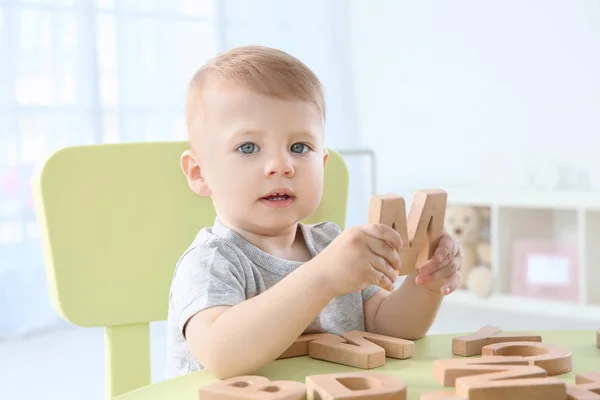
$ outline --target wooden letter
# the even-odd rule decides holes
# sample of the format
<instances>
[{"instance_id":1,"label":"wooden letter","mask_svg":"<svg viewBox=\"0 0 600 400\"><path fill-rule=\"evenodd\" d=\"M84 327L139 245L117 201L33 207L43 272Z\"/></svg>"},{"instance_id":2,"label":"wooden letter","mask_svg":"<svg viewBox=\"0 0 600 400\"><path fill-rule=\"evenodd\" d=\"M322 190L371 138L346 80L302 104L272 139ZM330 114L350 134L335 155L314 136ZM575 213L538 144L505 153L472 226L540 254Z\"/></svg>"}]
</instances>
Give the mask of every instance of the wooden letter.
<instances>
[{"instance_id":1,"label":"wooden letter","mask_svg":"<svg viewBox=\"0 0 600 400\"><path fill-rule=\"evenodd\" d=\"M312 399L329 400L405 400L407 395L407 386L405 382L399 378L383 373L348 372L344 373L339 373L315 375L306 376L306 384L308 397Z\"/></svg>"},{"instance_id":2,"label":"wooden letter","mask_svg":"<svg viewBox=\"0 0 600 400\"><path fill-rule=\"evenodd\" d=\"M467 356L480 355L483 347L487 345L497 343L518 341L537 342L543 341L540 335L528 335L503 333L500 328L492 326L485 326L472 335L461 336L453 338L452 343L452 351L454 355Z\"/></svg>"},{"instance_id":3,"label":"wooden letter","mask_svg":"<svg viewBox=\"0 0 600 400\"><path fill-rule=\"evenodd\" d=\"M588 372L590 373L578 374L575 377L575 384L566 383L567 395L566 400L600 400L600 373L596 372ZM441 390L422 394L419 400L469 400L465 398L457 395L455 390Z\"/></svg>"},{"instance_id":4,"label":"wooden letter","mask_svg":"<svg viewBox=\"0 0 600 400\"><path fill-rule=\"evenodd\" d=\"M385 350L381 347L369 341L361 341L359 345L348 343L345 338L339 336L335 336L316 340L309 342L309 356L312 358L364 369L369 369L379 367L385 365Z\"/></svg>"},{"instance_id":5,"label":"wooden letter","mask_svg":"<svg viewBox=\"0 0 600 400\"><path fill-rule=\"evenodd\" d=\"M306 387L305 383L293 381L271 381L267 378L260 376L253 376L249 375L230 378L215 383L199 390L199 400L302 400L306 400Z\"/></svg>"},{"instance_id":6,"label":"wooden letter","mask_svg":"<svg viewBox=\"0 0 600 400\"><path fill-rule=\"evenodd\" d=\"M490 356L485 358L468 358L442 359L433 361L433 374L436 381L445 387L455 387L456 381L460 377L484 373L488 372L493 373L506 370L510 366L528 367L530 363L522 357L494 356ZM536 366L534 370L528 369L532 373L531 377L544 377L548 374L542 369Z\"/></svg>"},{"instance_id":7,"label":"wooden letter","mask_svg":"<svg viewBox=\"0 0 600 400\"><path fill-rule=\"evenodd\" d=\"M528 365L528 361L521 357L499 356L489 356L485 358L473 359L457 359L439 360L434 362L434 378L444 386L455 386L457 397L472 400L518 399L523 400L543 399L548 400L566 400L566 383L559 379L547 376L547 372L542 367Z\"/></svg>"},{"instance_id":8,"label":"wooden letter","mask_svg":"<svg viewBox=\"0 0 600 400\"><path fill-rule=\"evenodd\" d=\"M588 372L590 373L577 374L575 378L575 385L567 384L567 388L568 400L600 400L600 372Z\"/></svg>"},{"instance_id":9,"label":"wooden letter","mask_svg":"<svg viewBox=\"0 0 600 400\"><path fill-rule=\"evenodd\" d=\"M447 192L438 189L418 190L414 196L410 211L407 218L404 197L390 194L371 197L369 206L368 223L380 223L390 226L400 233L404 244L402 250L399 254L402 264L398 275L409 275L424 262L432 256L443 233L445 213L447 202Z\"/></svg>"},{"instance_id":10,"label":"wooden letter","mask_svg":"<svg viewBox=\"0 0 600 400\"><path fill-rule=\"evenodd\" d=\"M309 355L309 342L317 339L336 338L336 335L331 334L327 333L311 333L302 335L285 351L276 359L281 359L293 357Z\"/></svg>"},{"instance_id":11,"label":"wooden letter","mask_svg":"<svg viewBox=\"0 0 600 400\"><path fill-rule=\"evenodd\" d=\"M530 369L544 369L534 366L519 367L517 366L512 366L501 372L465 377L458 379L456 385L456 393L470 400L502 400L506 399L535 400L541 399L548 400L562 400L566 399L566 384L564 381L550 377L529 378L520 376L523 373L528 374Z\"/></svg>"},{"instance_id":12,"label":"wooden letter","mask_svg":"<svg viewBox=\"0 0 600 400\"><path fill-rule=\"evenodd\" d=\"M351 331L338 336L321 338L309 342L309 355L313 358L364 369L376 368L385 364L385 356L389 357L403 359L412 357L414 353L414 342L382 335L360 331Z\"/></svg>"},{"instance_id":13,"label":"wooden letter","mask_svg":"<svg viewBox=\"0 0 600 400\"><path fill-rule=\"evenodd\" d=\"M398 359L406 359L412 357L414 354L415 345L413 341L367 332L355 330L342 334L342 337L346 339L350 344L361 346L371 342L384 349L386 358L387 357Z\"/></svg>"},{"instance_id":14,"label":"wooden letter","mask_svg":"<svg viewBox=\"0 0 600 400\"><path fill-rule=\"evenodd\" d=\"M534 342L507 342L491 344L483 347L481 352L482 356L521 356L531 364L544 368L549 376L564 374L572 370L572 352L570 349L549 344Z\"/></svg>"}]
</instances>

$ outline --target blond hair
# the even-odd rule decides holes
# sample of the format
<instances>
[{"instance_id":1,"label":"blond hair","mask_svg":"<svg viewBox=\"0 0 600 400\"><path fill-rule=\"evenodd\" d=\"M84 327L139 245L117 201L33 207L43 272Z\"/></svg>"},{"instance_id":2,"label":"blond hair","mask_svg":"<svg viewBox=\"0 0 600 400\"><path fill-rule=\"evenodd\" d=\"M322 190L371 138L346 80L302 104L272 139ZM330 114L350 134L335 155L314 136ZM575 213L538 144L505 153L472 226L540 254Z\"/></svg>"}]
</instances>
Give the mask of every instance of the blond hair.
<instances>
[{"instance_id":1,"label":"blond hair","mask_svg":"<svg viewBox=\"0 0 600 400\"><path fill-rule=\"evenodd\" d=\"M324 120L326 112L323 88L321 83L313 71L298 59L280 50L262 46L242 46L222 53L205 64L194 74L188 87L185 110L188 129L190 135L201 104L203 88L210 79L216 78L226 83L237 84L254 92L283 99L304 101L314 104L318 109Z\"/></svg>"}]
</instances>

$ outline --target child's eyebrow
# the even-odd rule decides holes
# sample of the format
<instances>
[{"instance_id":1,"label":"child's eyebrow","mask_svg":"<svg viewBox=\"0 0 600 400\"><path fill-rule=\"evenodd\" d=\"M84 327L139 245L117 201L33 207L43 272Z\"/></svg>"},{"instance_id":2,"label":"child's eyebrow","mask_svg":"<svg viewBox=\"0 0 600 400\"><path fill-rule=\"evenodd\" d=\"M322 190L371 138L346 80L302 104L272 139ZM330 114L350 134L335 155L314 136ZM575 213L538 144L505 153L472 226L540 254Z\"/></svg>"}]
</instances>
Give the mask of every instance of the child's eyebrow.
<instances>
[{"instance_id":1,"label":"child's eyebrow","mask_svg":"<svg viewBox=\"0 0 600 400\"><path fill-rule=\"evenodd\" d=\"M305 138L314 139L318 138L318 136L315 132L311 131L299 131L295 132L292 132L292 136L295 138L297 137L301 138Z\"/></svg>"},{"instance_id":2,"label":"child's eyebrow","mask_svg":"<svg viewBox=\"0 0 600 400\"><path fill-rule=\"evenodd\" d=\"M247 130L243 129L245 130L240 130L236 131L232 134L232 138L235 138L249 136L254 136L258 135L261 136L265 134L265 132L260 130Z\"/></svg>"},{"instance_id":3,"label":"child's eyebrow","mask_svg":"<svg viewBox=\"0 0 600 400\"><path fill-rule=\"evenodd\" d=\"M248 137L263 136L267 133L263 130L244 129L238 130L233 132L231 139L238 139L241 137ZM313 139L319 137L316 133L310 130L304 130L300 131L291 131L287 133L293 137L305 137Z\"/></svg>"}]
</instances>

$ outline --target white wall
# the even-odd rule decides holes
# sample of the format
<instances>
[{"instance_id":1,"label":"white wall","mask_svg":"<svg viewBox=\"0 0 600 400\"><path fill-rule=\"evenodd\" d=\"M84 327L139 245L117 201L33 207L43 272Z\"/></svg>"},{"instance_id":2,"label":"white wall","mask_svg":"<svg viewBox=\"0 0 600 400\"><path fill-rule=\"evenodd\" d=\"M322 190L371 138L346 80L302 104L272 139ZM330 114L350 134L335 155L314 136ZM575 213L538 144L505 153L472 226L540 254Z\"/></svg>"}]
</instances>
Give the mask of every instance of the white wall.
<instances>
[{"instance_id":1,"label":"white wall","mask_svg":"<svg viewBox=\"0 0 600 400\"><path fill-rule=\"evenodd\" d=\"M600 136L600 2L593 0L526 0L483 1L477 0L431 1L351 0L352 54L359 143L374 149L378 156L378 191L402 193L409 196L413 190L426 187L491 186L501 187L526 184L526 174L537 166L548 167L553 160L589 169L596 188L600 189Z\"/></svg>"}]
</instances>

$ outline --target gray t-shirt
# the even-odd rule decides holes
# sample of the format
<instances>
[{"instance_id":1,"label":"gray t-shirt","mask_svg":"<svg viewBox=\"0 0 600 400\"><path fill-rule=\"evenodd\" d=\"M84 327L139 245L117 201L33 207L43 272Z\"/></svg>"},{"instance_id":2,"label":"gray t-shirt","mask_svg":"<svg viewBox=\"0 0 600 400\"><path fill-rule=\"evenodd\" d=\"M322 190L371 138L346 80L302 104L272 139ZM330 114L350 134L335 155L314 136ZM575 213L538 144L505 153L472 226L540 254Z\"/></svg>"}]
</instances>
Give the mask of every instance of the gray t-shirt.
<instances>
[{"instance_id":1,"label":"gray t-shirt","mask_svg":"<svg viewBox=\"0 0 600 400\"><path fill-rule=\"evenodd\" d=\"M182 256L176 266L171 286L169 301L167 332L167 359L166 374L168 378L203 369L202 365L196 360L188 346L183 335L183 327L191 316L205 309L216 306L233 306L245 300L261 294L304 263L286 260L264 252L224 225L217 218L212 228L205 228L200 231L191 245ZM326 332L336 334L354 330L365 331L363 308L363 303L378 291L378 286L369 286L368 288L333 299L309 325L304 332ZM308 226L300 223L299 227L309 250L313 257L323 250L342 231L334 222L325 222Z\"/></svg>"}]
</instances>

